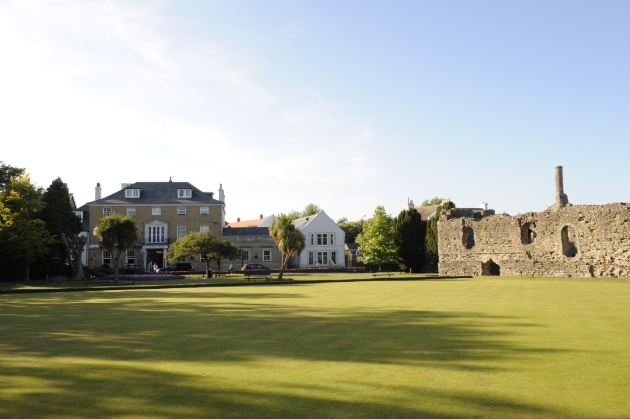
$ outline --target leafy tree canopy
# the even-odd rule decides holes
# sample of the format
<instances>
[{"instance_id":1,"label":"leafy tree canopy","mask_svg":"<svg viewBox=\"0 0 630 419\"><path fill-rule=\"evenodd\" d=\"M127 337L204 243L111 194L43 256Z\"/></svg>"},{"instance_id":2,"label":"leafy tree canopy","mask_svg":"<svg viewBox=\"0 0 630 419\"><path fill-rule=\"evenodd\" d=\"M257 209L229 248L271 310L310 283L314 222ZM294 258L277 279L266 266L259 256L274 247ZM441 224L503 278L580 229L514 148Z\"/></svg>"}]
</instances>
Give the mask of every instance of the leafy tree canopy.
<instances>
[{"instance_id":1,"label":"leafy tree canopy","mask_svg":"<svg viewBox=\"0 0 630 419\"><path fill-rule=\"evenodd\" d=\"M17 168L6 164L0 161L0 191L2 191L7 183L9 183L12 177L17 178L24 174L24 168Z\"/></svg>"},{"instance_id":2,"label":"leafy tree canopy","mask_svg":"<svg viewBox=\"0 0 630 419\"><path fill-rule=\"evenodd\" d=\"M442 204L442 202L446 199L438 197L435 197L431 199L424 200L421 205L422 207L438 205Z\"/></svg>"},{"instance_id":3,"label":"leafy tree canopy","mask_svg":"<svg viewBox=\"0 0 630 419\"><path fill-rule=\"evenodd\" d=\"M303 233L296 228L292 223L293 219L289 215L281 213L272 223L271 227L269 229L270 234L277 245L282 255L282 265L278 280L282 280L283 274L289 259L292 255L301 253L304 249L306 245L306 239Z\"/></svg>"},{"instance_id":4,"label":"leafy tree canopy","mask_svg":"<svg viewBox=\"0 0 630 419\"><path fill-rule=\"evenodd\" d=\"M425 235L425 225L420 214L414 209L402 211L394 220L393 227L395 234L395 239L398 263L405 271L411 269L416 272L420 272L424 266L425 262L425 251L424 247Z\"/></svg>"},{"instance_id":5,"label":"leafy tree canopy","mask_svg":"<svg viewBox=\"0 0 630 419\"><path fill-rule=\"evenodd\" d=\"M338 225L345 233L345 243L355 243L357 236L362 233L364 221L354 221L350 222L346 221L347 222L338 223Z\"/></svg>"},{"instance_id":6,"label":"leafy tree canopy","mask_svg":"<svg viewBox=\"0 0 630 419\"><path fill-rule=\"evenodd\" d=\"M93 233L93 234L99 238L103 246L109 251L113 258L114 262L114 270L116 283L119 279L119 274L118 269L121 258L128 248L134 245L137 240L137 235L138 227L132 217L128 215L123 216L119 214L114 213L100 219ZM116 248L116 253L113 252Z\"/></svg>"},{"instance_id":7,"label":"leafy tree canopy","mask_svg":"<svg viewBox=\"0 0 630 419\"><path fill-rule=\"evenodd\" d=\"M309 203L302 211L298 211L294 210L290 211L285 215L292 220L310 216L310 215L314 215L321 211L321 208L315 204Z\"/></svg>"},{"instance_id":8,"label":"leafy tree canopy","mask_svg":"<svg viewBox=\"0 0 630 419\"><path fill-rule=\"evenodd\" d=\"M392 262L396 261L397 257L392 217L386 213L384 206L377 206L374 213L373 217L364 222L363 228L363 232L356 237L356 242L361 246L360 250L363 256L359 260L365 262L378 263L380 271L382 263Z\"/></svg>"},{"instance_id":9,"label":"leafy tree canopy","mask_svg":"<svg viewBox=\"0 0 630 419\"><path fill-rule=\"evenodd\" d=\"M198 255L206 261L206 276L209 277L209 271L210 261L215 258L220 259L239 259L239 250L233 243L227 240L218 241L215 236L211 231L205 231L203 232L192 232L180 238L168 248L167 259L170 263L175 263L181 258Z\"/></svg>"}]
</instances>

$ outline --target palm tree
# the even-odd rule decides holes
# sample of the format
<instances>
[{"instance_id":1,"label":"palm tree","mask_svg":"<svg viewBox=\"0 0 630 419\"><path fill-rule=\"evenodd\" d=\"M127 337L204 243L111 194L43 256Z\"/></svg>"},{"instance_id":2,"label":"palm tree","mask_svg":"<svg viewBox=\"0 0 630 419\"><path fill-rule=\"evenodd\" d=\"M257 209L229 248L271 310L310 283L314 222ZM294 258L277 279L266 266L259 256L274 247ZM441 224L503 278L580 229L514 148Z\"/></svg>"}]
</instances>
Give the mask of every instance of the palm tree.
<instances>
[{"instance_id":1,"label":"palm tree","mask_svg":"<svg viewBox=\"0 0 630 419\"><path fill-rule=\"evenodd\" d=\"M298 230L292 222L291 216L284 214L280 214L273 222L269 230L270 234L274 240L282 254L282 265L278 280L282 280L284 271L289 259L293 254L300 253L303 251L306 245L306 239L303 233Z\"/></svg>"},{"instance_id":2,"label":"palm tree","mask_svg":"<svg viewBox=\"0 0 630 419\"><path fill-rule=\"evenodd\" d=\"M100 219L96 227L93 232L95 236L99 237L101 243L110 253L114 258L114 268L115 282L119 283L119 275L118 268L120 263L121 257L128 248L134 245L137 240L137 233L138 227L132 217L128 215L123 216L115 213ZM114 251L115 247L117 251L114 257Z\"/></svg>"}]
</instances>

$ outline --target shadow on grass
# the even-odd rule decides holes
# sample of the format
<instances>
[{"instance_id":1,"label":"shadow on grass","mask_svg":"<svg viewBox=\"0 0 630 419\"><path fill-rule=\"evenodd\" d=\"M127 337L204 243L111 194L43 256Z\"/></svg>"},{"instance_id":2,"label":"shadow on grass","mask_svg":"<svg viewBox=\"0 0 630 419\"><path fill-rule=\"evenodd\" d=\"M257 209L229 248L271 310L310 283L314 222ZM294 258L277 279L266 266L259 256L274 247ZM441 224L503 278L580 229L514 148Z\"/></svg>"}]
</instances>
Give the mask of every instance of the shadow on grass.
<instances>
[{"instance_id":1,"label":"shadow on grass","mask_svg":"<svg viewBox=\"0 0 630 419\"><path fill-rule=\"evenodd\" d=\"M373 391L374 383L357 379L347 382L335 373L335 365L348 364L401 367L426 367L458 372L493 373L501 360L534 357L554 350L519 346L512 338L523 327L536 327L517 318L458 312L317 308L289 304L286 300L304 297L298 293L194 293L179 290L175 292L112 293L95 295L59 295L1 298L0 305L0 417L115 417L124 415L154 417L310 417L353 418L413 417L456 418L464 415L440 411L434 406L454 404L468 409L534 416L553 416L555 412L539 407L472 392L433 391L422 387L422 380L410 386L395 386L387 382L378 383L382 390L371 397L358 396ZM296 371L308 372L325 364L325 379L290 379ZM263 375L274 370L260 369L260 363L270 363L280 370L286 367L288 376L272 379Z\"/></svg>"}]
</instances>

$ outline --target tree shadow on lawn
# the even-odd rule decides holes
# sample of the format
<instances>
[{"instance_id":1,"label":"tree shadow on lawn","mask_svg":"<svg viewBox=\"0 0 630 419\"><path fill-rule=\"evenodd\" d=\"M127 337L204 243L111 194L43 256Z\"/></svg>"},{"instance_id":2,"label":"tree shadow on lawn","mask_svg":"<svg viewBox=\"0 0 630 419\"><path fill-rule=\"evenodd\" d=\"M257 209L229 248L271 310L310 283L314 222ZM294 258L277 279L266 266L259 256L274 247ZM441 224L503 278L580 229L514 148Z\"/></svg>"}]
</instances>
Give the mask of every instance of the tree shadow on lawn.
<instances>
[{"instance_id":1,"label":"tree shadow on lawn","mask_svg":"<svg viewBox=\"0 0 630 419\"><path fill-rule=\"evenodd\" d=\"M302 295L265 293L247 294L190 293L178 291L174 294L142 293L130 298L129 294L87 295L65 295L3 298L0 310L0 417L28 417L29 407L42 402L41 417L69 414L74 417L105 417L152 412L159 417L418 417L453 418L462 416L437 411L430 405L435 402L467 406L472 409L498 409L503 412L547 416L555 414L543 408L470 392L439 392L421 387L421 380L413 387L388 389L388 383L378 383L388 392L405 396L400 399L340 398L337 386L342 378L334 374L334 363L432 368L455 372L491 373L505 370L504 360L532 359L540 355L560 351L518 344L519 328L537 326L518 318L470 312L358 309L307 307L285 303L287 297L296 298ZM266 383L264 377L253 375L247 379L253 386L225 386L221 376L211 372L235 365L238 371L247 371L250 366L270 359L283 363L305 363L307 370L309 365L332 363L326 376L329 381L306 385L300 382ZM375 385L367 383L355 383L357 395ZM426 400L424 404L409 404L413 399Z\"/></svg>"}]
</instances>

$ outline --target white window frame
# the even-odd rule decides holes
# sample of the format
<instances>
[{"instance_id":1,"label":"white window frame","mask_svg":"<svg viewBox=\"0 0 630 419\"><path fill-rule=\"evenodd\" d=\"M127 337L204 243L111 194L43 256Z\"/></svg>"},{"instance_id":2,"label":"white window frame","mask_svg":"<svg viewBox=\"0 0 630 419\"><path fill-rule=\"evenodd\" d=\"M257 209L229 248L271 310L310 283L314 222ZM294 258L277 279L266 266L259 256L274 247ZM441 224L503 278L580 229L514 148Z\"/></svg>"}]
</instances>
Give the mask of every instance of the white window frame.
<instances>
[{"instance_id":1,"label":"white window frame","mask_svg":"<svg viewBox=\"0 0 630 419\"><path fill-rule=\"evenodd\" d=\"M178 207L177 210L177 215L186 215L186 207Z\"/></svg>"},{"instance_id":2,"label":"white window frame","mask_svg":"<svg viewBox=\"0 0 630 419\"><path fill-rule=\"evenodd\" d=\"M211 227L202 225L201 227L200 225L200 232L202 232L209 231Z\"/></svg>"},{"instance_id":3,"label":"white window frame","mask_svg":"<svg viewBox=\"0 0 630 419\"><path fill-rule=\"evenodd\" d=\"M318 261L320 265L327 265L328 263L328 252L326 251L318 251L317 254L317 261Z\"/></svg>"},{"instance_id":4,"label":"white window frame","mask_svg":"<svg viewBox=\"0 0 630 419\"><path fill-rule=\"evenodd\" d=\"M177 239L184 237L186 234L186 226L177 226Z\"/></svg>"},{"instance_id":5,"label":"white window frame","mask_svg":"<svg viewBox=\"0 0 630 419\"><path fill-rule=\"evenodd\" d=\"M106 263L109 265L111 265L112 261L111 253L107 250L103 250L102 253L102 263L103 265L106 264L105 259L109 260L110 261Z\"/></svg>"},{"instance_id":6,"label":"white window frame","mask_svg":"<svg viewBox=\"0 0 630 419\"><path fill-rule=\"evenodd\" d=\"M127 207L127 215L134 216L136 216L136 208L134 207Z\"/></svg>"},{"instance_id":7,"label":"white window frame","mask_svg":"<svg viewBox=\"0 0 630 419\"><path fill-rule=\"evenodd\" d=\"M134 199L140 198L140 189L125 189L125 198L136 198Z\"/></svg>"},{"instance_id":8,"label":"white window frame","mask_svg":"<svg viewBox=\"0 0 630 419\"><path fill-rule=\"evenodd\" d=\"M148 226L148 237L147 242L150 243L164 243L165 241L165 227L163 226Z\"/></svg>"},{"instance_id":9,"label":"white window frame","mask_svg":"<svg viewBox=\"0 0 630 419\"><path fill-rule=\"evenodd\" d=\"M263 262L272 262L272 252L270 248L263 248L262 251L262 258Z\"/></svg>"},{"instance_id":10,"label":"white window frame","mask_svg":"<svg viewBox=\"0 0 630 419\"><path fill-rule=\"evenodd\" d=\"M187 199L192 198L192 189L178 189L178 193L177 197L181 199Z\"/></svg>"},{"instance_id":11,"label":"white window frame","mask_svg":"<svg viewBox=\"0 0 630 419\"><path fill-rule=\"evenodd\" d=\"M186 261L186 257L182 257L178 258L178 263L185 263Z\"/></svg>"},{"instance_id":12,"label":"white window frame","mask_svg":"<svg viewBox=\"0 0 630 419\"><path fill-rule=\"evenodd\" d=\"M209 215L209 207L200 207L200 215Z\"/></svg>"},{"instance_id":13,"label":"white window frame","mask_svg":"<svg viewBox=\"0 0 630 419\"><path fill-rule=\"evenodd\" d=\"M242 262L248 262L250 261L251 253L249 248L244 248L246 249L241 249L241 258ZM244 257L247 256L246 258Z\"/></svg>"},{"instance_id":14,"label":"white window frame","mask_svg":"<svg viewBox=\"0 0 630 419\"><path fill-rule=\"evenodd\" d=\"M161 216L161 207L152 207L152 215L155 216Z\"/></svg>"},{"instance_id":15,"label":"white window frame","mask_svg":"<svg viewBox=\"0 0 630 419\"><path fill-rule=\"evenodd\" d=\"M82 222L83 220L83 212L81 211L74 211L74 213Z\"/></svg>"},{"instance_id":16,"label":"white window frame","mask_svg":"<svg viewBox=\"0 0 630 419\"><path fill-rule=\"evenodd\" d=\"M112 213L112 207L103 207L103 214L104 216L111 215Z\"/></svg>"},{"instance_id":17,"label":"white window frame","mask_svg":"<svg viewBox=\"0 0 630 419\"><path fill-rule=\"evenodd\" d=\"M131 249L127 249L129 250L126 250L126 264L134 264L135 266L135 250ZM132 262L129 261L132 260Z\"/></svg>"},{"instance_id":18,"label":"white window frame","mask_svg":"<svg viewBox=\"0 0 630 419\"><path fill-rule=\"evenodd\" d=\"M313 251L309 251L308 254L308 264L309 266L313 266L314 264L314 253Z\"/></svg>"},{"instance_id":19,"label":"white window frame","mask_svg":"<svg viewBox=\"0 0 630 419\"><path fill-rule=\"evenodd\" d=\"M333 265L336 265L337 263L337 258L336 256L337 252L335 251L331 251L330 254L330 260L331 260Z\"/></svg>"},{"instance_id":20,"label":"white window frame","mask_svg":"<svg viewBox=\"0 0 630 419\"><path fill-rule=\"evenodd\" d=\"M334 233L330 233L330 238L329 242L330 246L333 246L334 244Z\"/></svg>"}]
</instances>

